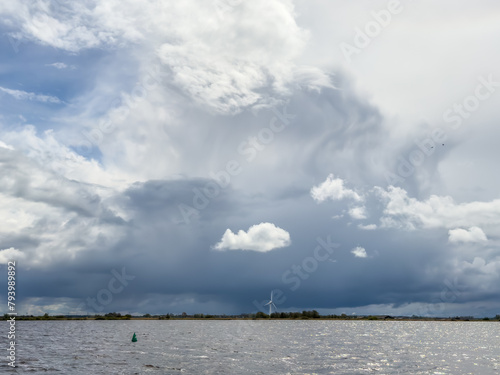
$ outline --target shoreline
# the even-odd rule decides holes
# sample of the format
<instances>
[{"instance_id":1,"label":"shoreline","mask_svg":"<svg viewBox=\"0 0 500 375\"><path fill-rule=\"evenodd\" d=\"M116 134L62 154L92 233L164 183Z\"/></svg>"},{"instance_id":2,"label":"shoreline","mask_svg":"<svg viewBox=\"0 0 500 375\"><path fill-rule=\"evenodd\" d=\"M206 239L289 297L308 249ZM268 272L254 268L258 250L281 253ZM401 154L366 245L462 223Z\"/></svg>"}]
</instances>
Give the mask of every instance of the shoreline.
<instances>
[{"instance_id":1,"label":"shoreline","mask_svg":"<svg viewBox=\"0 0 500 375\"><path fill-rule=\"evenodd\" d=\"M125 321L144 320L187 321L227 321L231 320L240 321L267 321L271 320L276 321L454 321L463 322L467 321L476 322L499 322L500 320L496 318L444 317L440 318L424 317L399 317L377 316L367 316L351 318L350 317L328 318L326 317L312 318L303 317L299 318L287 318L261 317L257 318L245 317L212 317L206 318L184 317L172 317L166 318L162 316L157 316L145 317L141 316L121 317L87 316L59 316L46 317L42 316L17 316L15 321L55 321L86 320L94 321L101 320L118 320ZM8 321L4 317L0 317L0 320Z\"/></svg>"}]
</instances>

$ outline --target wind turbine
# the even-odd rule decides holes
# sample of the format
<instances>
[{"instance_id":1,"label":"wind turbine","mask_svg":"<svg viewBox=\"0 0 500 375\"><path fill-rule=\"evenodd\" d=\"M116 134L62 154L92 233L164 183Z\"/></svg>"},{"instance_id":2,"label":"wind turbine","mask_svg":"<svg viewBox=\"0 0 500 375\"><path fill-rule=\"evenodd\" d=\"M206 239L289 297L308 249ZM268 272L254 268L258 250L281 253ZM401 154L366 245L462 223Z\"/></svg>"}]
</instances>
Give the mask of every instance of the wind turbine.
<instances>
[{"instance_id":1,"label":"wind turbine","mask_svg":"<svg viewBox=\"0 0 500 375\"><path fill-rule=\"evenodd\" d=\"M273 293L271 290L271 297L269 302L264 305L265 306L269 305L269 316L271 319L272 306L274 306L275 310L275 312L277 312L277 308L273 301Z\"/></svg>"}]
</instances>

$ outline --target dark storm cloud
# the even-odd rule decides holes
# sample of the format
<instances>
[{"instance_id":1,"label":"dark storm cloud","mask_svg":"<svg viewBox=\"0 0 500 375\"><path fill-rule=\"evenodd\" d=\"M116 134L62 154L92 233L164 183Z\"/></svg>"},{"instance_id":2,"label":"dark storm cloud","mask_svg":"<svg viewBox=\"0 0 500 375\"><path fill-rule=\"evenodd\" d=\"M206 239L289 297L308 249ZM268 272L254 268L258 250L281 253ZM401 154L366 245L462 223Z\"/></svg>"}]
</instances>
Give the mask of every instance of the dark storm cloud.
<instances>
[{"instance_id":1,"label":"dark storm cloud","mask_svg":"<svg viewBox=\"0 0 500 375\"><path fill-rule=\"evenodd\" d=\"M438 231L423 239L420 233L385 229L373 231L360 230L357 224L377 224L384 208L379 199L369 193L370 188L385 178L369 168L373 155L380 155L386 132L383 126L384 119L377 110L351 92L345 83L346 89L325 90L320 93L302 92L292 97L288 105L296 116L291 125L251 162L233 150L226 154L240 159L241 173L231 178L231 184L222 187L220 180L178 176L172 180L152 180L133 184L122 193L117 194L110 200L127 212L128 219L117 222L125 236L104 251L97 245L71 259L62 260L41 270L26 272L21 285L27 298L44 298L49 302L63 296L71 301L67 306L84 308L89 313L115 310L144 313L190 312L235 313L257 311L271 290L280 291L279 310L314 307L324 309L373 305L402 306L409 303L434 303L440 296L447 280L452 280L451 250L444 251L438 244L446 240L446 235ZM216 252L212 249L227 228L236 233L260 222L271 222L290 233L292 242L289 247L264 253L245 251ZM362 191L369 216L366 220L352 220L346 212L356 204L344 201L317 204L310 196L309 189L325 179L329 172L344 176L352 185L367 186ZM134 277L108 304L103 294L114 275L113 271ZM254 116L243 114L238 117L250 129L236 128L230 137L237 141L246 139L242 134L257 134L262 125ZM326 260L313 262L318 237L325 240L329 237L339 245ZM267 169L265 161L270 154L282 157L280 170ZM103 221L107 211L99 209L100 199L90 194L87 199ZM356 258L350 251L357 246L365 247L368 258ZM190 207L189 222L184 221L181 207ZM220 186L214 197L207 193L206 186ZM226 153L218 158L224 165ZM97 300L91 304L88 298Z\"/></svg>"},{"instance_id":2,"label":"dark storm cloud","mask_svg":"<svg viewBox=\"0 0 500 375\"><path fill-rule=\"evenodd\" d=\"M22 285L28 292L25 297L73 298L76 305L84 303L87 310L95 310L87 301L108 285L113 269L119 272L123 269L135 278L107 305L99 304L101 309L157 313L172 311L178 303L191 312L202 312L203 304L210 300L214 304L212 312L231 306L231 313L254 310L273 288L284 292L279 308L315 306L326 309L373 304L400 304L422 301L422 290L439 292L443 279L428 279L426 267L442 257L430 240L417 240L415 234L400 235L397 241L387 242L388 231L367 232L357 229L358 220L351 222L346 212L351 203L341 202L319 205L309 196L309 188L333 172L370 186L382 179L369 168L372 154L380 151L385 131L382 125L383 119L376 109L356 97L344 80L345 88L324 90L320 93L304 92L292 97L288 106L294 110L294 123L259 156L265 160L266 152L277 153L287 161L282 171L267 170L265 165L259 175L267 189L262 192L251 165L240 155L242 173L230 181L240 188L220 187L215 197L209 196L205 188L221 182L209 179L178 177L174 180L155 180L134 184L112 199L129 214L129 219L119 223L126 234L121 240L106 251L96 249L77 254L76 259L58 262L58 273L49 265L44 271L36 270L26 274ZM216 252L212 249L227 228L236 232L264 221L271 222L291 233L292 246L264 253L245 251ZM328 259L311 266L318 237L325 239L329 236L339 245ZM370 258L364 259L355 258L349 251L360 243L365 248ZM252 116L242 115L254 128L242 130L251 135L263 127ZM260 190L260 195L249 194L241 188L241 181L251 181L250 189ZM196 212L184 221L181 207L189 207ZM275 184L279 175L287 179L287 183ZM336 221L330 217L344 213L345 217ZM235 140L244 139L236 128ZM367 200L370 205L376 206L377 200Z\"/></svg>"},{"instance_id":3,"label":"dark storm cloud","mask_svg":"<svg viewBox=\"0 0 500 375\"><path fill-rule=\"evenodd\" d=\"M107 285L113 268L120 270L121 264L134 279L106 308L131 310L153 296L165 303L156 302L156 313L172 311L171 300L194 300L193 313L207 300L216 301L220 306L231 305L234 312L257 310L258 302L272 289L279 289L284 293L279 308L316 306L321 309L381 303L403 303L419 301L421 288L438 291L443 280L435 280L433 286L423 277L426 273L426 264L433 253L440 257L428 243L408 246L408 237L403 236L390 248L384 241L385 234L360 231L343 221L331 221L331 212L313 204L307 196L296 202L295 216L289 216L289 206L273 207L273 221L294 233L293 243L289 248L276 250L264 254L247 251L222 253L212 251L211 246L221 237L225 222L218 213L219 205L208 206L202 213L216 222L199 220L189 225L175 224L168 214L191 187L201 187L205 180L193 181L154 181L133 187L127 194L131 199L130 206L143 211L137 212L138 222L130 224L128 236L109 253L91 252L78 257L75 264L66 264L73 272L62 272L55 276L35 274L32 281L44 279L44 287L52 291L45 297L68 296L84 299L95 294ZM329 258L337 262L321 261L313 272L302 271L303 278L292 272L294 266L304 267L304 259L313 257L317 244L316 237L327 239L328 235L340 245ZM366 247L371 259L358 259L353 257L349 250L354 247L353 236ZM262 213L249 211L249 216L229 225L236 230ZM224 216L237 216L238 206L233 200L232 213L225 207ZM43 294L42 288L34 285L29 288L35 296ZM71 277L73 283L59 283Z\"/></svg>"}]
</instances>

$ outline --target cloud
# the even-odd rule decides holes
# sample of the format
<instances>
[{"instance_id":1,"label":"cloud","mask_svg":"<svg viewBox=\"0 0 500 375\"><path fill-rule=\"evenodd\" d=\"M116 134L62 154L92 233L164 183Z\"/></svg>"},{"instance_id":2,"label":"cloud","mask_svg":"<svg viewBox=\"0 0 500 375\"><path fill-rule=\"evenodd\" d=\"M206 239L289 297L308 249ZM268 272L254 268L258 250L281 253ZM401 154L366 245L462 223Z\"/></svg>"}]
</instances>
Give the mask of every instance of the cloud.
<instances>
[{"instance_id":1,"label":"cloud","mask_svg":"<svg viewBox=\"0 0 500 375\"><path fill-rule=\"evenodd\" d=\"M57 62L50 64L46 64L46 66L55 67L53 68L60 69L75 69L75 66L73 65L68 65L62 62Z\"/></svg>"},{"instance_id":2,"label":"cloud","mask_svg":"<svg viewBox=\"0 0 500 375\"><path fill-rule=\"evenodd\" d=\"M0 264L6 264L10 261L16 261L20 259L24 259L25 258L25 254L19 250L12 247L11 248L0 250Z\"/></svg>"},{"instance_id":3,"label":"cloud","mask_svg":"<svg viewBox=\"0 0 500 375\"><path fill-rule=\"evenodd\" d=\"M349 210L349 215L354 219L358 220L362 220L367 218L366 208L363 206L357 206L359 207L354 207Z\"/></svg>"},{"instance_id":4,"label":"cloud","mask_svg":"<svg viewBox=\"0 0 500 375\"><path fill-rule=\"evenodd\" d=\"M42 44L72 52L77 52L83 49L117 45L126 41L138 40L141 36L135 28L128 11L137 11L138 18L140 17L139 6L134 9L132 2L128 2L128 6L124 6L122 10L117 9L118 1L107 1L94 6L91 2L74 3L65 2L64 7L58 6L50 6L41 2L29 5L19 1L14 1L7 6L0 6L0 12L4 17L9 18L11 23L17 23L19 31L11 35L17 39L35 41ZM109 27L114 20L115 27ZM111 17L108 21L103 18L107 16Z\"/></svg>"},{"instance_id":5,"label":"cloud","mask_svg":"<svg viewBox=\"0 0 500 375\"><path fill-rule=\"evenodd\" d=\"M0 147L3 148L10 150L14 150L14 148L12 146L8 145L1 141L0 142Z\"/></svg>"},{"instance_id":6,"label":"cloud","mask_svg":"<svg viewBox=\"0 0 500 375\"><path fill-rule=\"evenodd\" d=\"M385 202L385 206L381 220L382 227L390 227L403 228L411 230L419 228L457 228L455 227L491 226L500 225L500 198L489 202L480 202L476 201L465 203L456 203L451 196L442 196L432 195L426 200L420 201L415 198L410 198L405 190L398 187L391 186L386 190L377 187L375 190L381 199Z\"/></svg>"},{"instance_id":7,"label":"cloud","mask_svg":"<svg viewBox=\"0 0 500 375\"><path fill-rule=\"evenodd\" d=\"M362 200L361 196L354 191L344 187L344 181L339 178L334 178L334 174L330 174L324 182L319 185L312 188L310 192L312 198L318 202L322 202L328 199L334 200L351 199L358 201Z\"/></svg>"},{"instance_id":8,"label":"cloud","mask_svg":"<svg viewBox=\"0 0 500 375\"><path fill-rule=\"evenodd\" d=\"M37 137L33 128L29 126L20 131L3 133L3 137L11 147L7 148L0 147L0 167L10 173L0 175L0 214L3 224L0 230L0 235L10 247L19 248L27 256L25 264L44 266L51 258L62 261L73 256L79 251L110 246L121 238L126 232L124 228L123 209L113 201L119 192L111 186L102 186L110 180L103 175L103 171L96 163L85 159L58 143L51 132L46 132L43 138Z\"/></svg>"},{"instance_id":9,"label":"cloud","mask_svg":"<svg viewBox=\"0 0 500 375\"><path fill-rule=\"evenodd\" d=\"M488 261L483 258L479 257L474 257L472 262L463 261L461 265L462 270L467 272L465 273L469 278L472 274L476 276L480 275L480 280L483 284L483 288L486 282L490 283L498 280L498 274L500 270L500 258L497 257ZM479 281L477 279L472 281L476 283Z\"/></svg>"},{"instance_id":10,"label":"cloud","mask_svg":"<svg viewBox=\"0 0 500 375\"><path fill-rule=\"evenodd\" d=\"M375 224L371 224L365 225L359 224L358 227L359 228L363 230L373 230L377 229L377 225Z\"/></svg>"},{"instance_id":11,"label":"cloud","mask_svg":"<svg viewBox=\"0 0 500 375\"><path fill-rule=\"evenodd\" d=\"M60 99L56 97L48 95L38 94L33 93L20 90L14 90L2 87L0 87L0 91L2 91L10 95L18 100L27 100L43 102L48 103L61 103Z\"/></svg>"},{"instance_id":12,"label":"cloud","mask_svg":"<svg viewBox=\"0 0 500 375\"><path fill-rule=\"evenodd\" d=\"M197 103L219 113L235 113L250 106L272 106L290 94L295 86L300 86L316 90L323 87L332 87L329 76L316 67L298 65L297 62L308 40L308 33L296 23L293 3L289 0L257 0L250 2L200 2L196 0L155 2L151 0L139 3L132 1L105 0L94 5L90 2L65 4L64 9L36 4L29 7L21 2L14 2L9 6L0 7L0 13L10 18L22 30L12 35L19 39L26 39L75 53L84 49L108 47L116 48L131 47L139 43L148 53L149 59L154 54L170 72L172 84L189 96Z\"/></svg>"},{"instance_id":13,"label":"cloud","mask_svg":"<svg viewBox=\"0 0 500 375\"><path fill-rule=\"evenodd\" d=\"M241 230L236 234L229 229L226 230L220 242L216 244L213 248L217 250L252 250L260 252L267 252L275 249L289 246L291 242L289 233L271 223L266 222L251 226L247 232Z\"/></svg>"},{"instance_id":14,"label":"cloud","mask_svg":"<svg viewBox=\"0 0 500 375\"><path fill-rule=\"evenodd\" d=\"M351 250L351 253L354 254L355 257L362 258L366 258L367 256L367 254L365 248L359 246Z\"/></svg>"},{"instance_id":15,"label":"cloud","mask_svg":"<svg viewBox=\"0 0 500 375\"><path fill-rule=\"evenodd\" d=\"M225 13L222 19L215 23L206 16L200 17L197 23L188 29L178 24L178 20L173 19L169 27L177 31L175 41L162 44L158 49L158 55L161 61L172 70L173 83L199 103L221 113L235 113L246 107L255 106L268 106L290 94L293 85L303 85L309 88L331 87L330 78L318 68L298 66L294 61L300 54L307 40L307 32L299 27L294 18L293 6L290 1L276 0L258 0L251 3L240 2ZM213 6L205 7L196 2L196 6L174 6L179 14L206 12L215 16Z\"/></svg>"},{"instance_id":16,"label":"cloud","mask_svg":"<svg viewBox=\"0 0 500 375\"><path fill-rule=\"evenodd\" d=\"M473 242L488 242L487 238L484 232L478 227L470 227L468 230L459 228L451 230L449 230L449 242L454 243L462 242L466 243Z\"/></svg>"}]
</instances>

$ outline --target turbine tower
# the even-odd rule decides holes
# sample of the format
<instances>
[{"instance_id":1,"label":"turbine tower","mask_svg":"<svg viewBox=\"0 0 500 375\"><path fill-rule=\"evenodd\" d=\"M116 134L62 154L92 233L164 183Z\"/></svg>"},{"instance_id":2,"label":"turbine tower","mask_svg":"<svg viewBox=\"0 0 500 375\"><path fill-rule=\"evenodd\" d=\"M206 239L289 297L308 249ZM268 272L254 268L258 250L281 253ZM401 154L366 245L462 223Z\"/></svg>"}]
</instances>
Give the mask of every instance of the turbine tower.
<instances>
[{"instance_id":1,"label":"turbine tower","mask_svg":"<svg viewBox=\"0 0 500 375\"><path fill-rule=\"evenodd\" d=\"M272 307L274 306L275 312L277 312L277 308L273 301L273 292L271 292L271 297L269 302L264 305L265 306L269 305L269 317L271 318Z\"/></svg>"}]
</instances>

